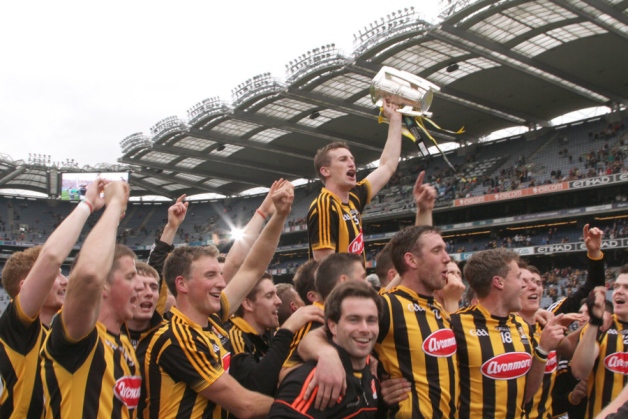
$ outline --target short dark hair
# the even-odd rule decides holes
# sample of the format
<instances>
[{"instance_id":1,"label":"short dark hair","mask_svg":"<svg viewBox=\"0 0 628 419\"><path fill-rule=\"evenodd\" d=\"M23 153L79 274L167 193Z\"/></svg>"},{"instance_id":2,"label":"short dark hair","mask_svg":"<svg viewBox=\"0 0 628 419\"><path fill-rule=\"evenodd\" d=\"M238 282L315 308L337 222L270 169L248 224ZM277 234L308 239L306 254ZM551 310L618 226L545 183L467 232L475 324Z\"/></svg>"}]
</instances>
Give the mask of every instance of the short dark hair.
<instances>
[{"instance_id":1,"label":"short dark hair","mask_svg":"<svg viewBox=\"0 0 628 419\"><path fill-rule=\"evenodd\" d=\"M155 278L158 282L160 278L159 274L156 269L149 265L148 263L139 261L136 264L137 273L140 275L145 276L149 276Z\"/></svg>"},{"instance_id":2,"label":"short dark hair","mask_svg":"<svg viewBox=\"0 0 628 419\"><path fill-rule=\"evenodd\" d=\"M483 298L489 295L492 282L494 276L506 277L510 269L509 265L512 260L519 264L519 256L516 252L502 248L481 251L474 254L466 263L464 270L464 276L479 298Z\"/></svg>"},{"instance_id":3,"label":"short dark hair","mask_svg":"<svg viewBox=\"0 0 628 419\"><path fill-rule=\"evenodd\" d=\"M296 298L293 293L297 293L292 284L286 283L280 283L276 285L277 295L282 302L278 310L279 324L281 325L291 316L292 312L290 308L290 303L294 302Z\"/></svg>"},{"instance_id":4,"label":"short dark hair","mask_svg":"<svg viewBox=\"0 0 628 419\"><path fill-rule=\"evenodd\" d=\"M378 313L378 319L381 319L382 313L382 301L378 293L369 283L360 281L347 281L335 287L325 302L324 309L326 335L331 339L331 333L327 326L329 320L338 323L342 315L341 310L342 302L349 297L355 297L368 299L372 299L376 305Z\"/></svg>"},{"instance_id":5,"label":"short dark hair","mask_svg":"<svg viewBox=\"0 0 628 419\"><path fill-rule=\"evenodd\" d=\"M409 269L405 261L405 254L409 252L420 256L422 251L421 237L426 234L431 233L440 234L440 231L437 227L423 225L421 226L410 226L403 229L396 234L391 240L391 256L393 264L399 275L403 275Z\"/></svg>"},{"instance_id":6,"label":"short dark hair","mask_svg":"<svg viewBox=\"0 0 628 419\"><path fill-rule=\"evenodd\" d=\"M298 267L294 276L293 281L296 291L306 305L311 305L312 303L307 296L308 292L312 291L316 291L315 280L315 275L318 268L319 264L316 260L312 259Z\"/></svg>"},{"instance_id":7,"label":"short dark hair","mask_svg":"<svg viewBox=\"0 0 628 419\"><path fill-rule=\"evenodd\" d=\"M246 295L245 299L252 301L256 301L257 295L261 282L265 280L270 280L272 283L272 276L269 272L264 272L251 291ZM244 313L244 309L241 303L237 309L234 314L237 316L242 317Z\"/></svg>"},{"instance_id":8,"label":"short dark hair","mask_svg":"<svg viewBox=\"0 0 628 419\"><path fill-rule=\"evenodd\" d=\"M394 268L392 257L392 246L390 240L376 256L375 259L376 263L375 267L375 271L382 285L387 285L388 281L387 280L388 273L390 269Z\"/></svg>"},{"instance_id":9,"label":"short dark hair","mask_svg":"<svg viewBox=\"0 0 628 419\"><path fill-rule=\"evenodd\" d=\"M363 263L363 259L361 255L349 253L333 253L324 258L320 263L317 271L315 280L316 288L324 302L338 282L339 278L343 275L350 275L355 267L355 262Z\"/></svg>"},{"instance_id":10,"label":"short dark hair","mask_svg":"<svg viewBox=\"0 0 628 419\"><path fill-rule=\"evenodd\" d=\"M168 288L173 296L177 298L177 293L175 281L178 276L188 278L190 274L191 264L202 257L208 257L217 258L219 252L217 248L213 246L183 246L176 248L166 259L163 270L163 276Z\"/></svg>"},{"instance_id":11,"label":"short dark hair","mask_svg":"<svg viewBox=\"0 0 628 419\"><path fill-rule=\"evenodd\" d=\"M329 155L329 152L336 149L343 148L350 150L348 144L344 142L333 142L319 149L316 154L314 158L314 166L316 174L323 183L324 184L326 180L319 171L323 167L329 166L331 162Z\"/></svg>"}]
</instances>

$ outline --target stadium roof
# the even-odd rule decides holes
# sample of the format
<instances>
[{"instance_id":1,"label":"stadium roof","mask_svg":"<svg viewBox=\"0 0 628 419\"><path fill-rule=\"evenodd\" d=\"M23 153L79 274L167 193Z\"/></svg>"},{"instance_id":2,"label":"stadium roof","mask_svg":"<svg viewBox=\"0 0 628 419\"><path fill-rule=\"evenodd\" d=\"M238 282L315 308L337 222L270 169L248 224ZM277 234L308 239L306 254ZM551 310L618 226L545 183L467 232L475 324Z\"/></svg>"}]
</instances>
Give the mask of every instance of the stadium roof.
<instances>
[{"instance_id":1,"label":"stadium roof","mask_svg":"<svg viewBox=\"0 0 628 419\"><path fill-rule=\"evenodd\" d=\"M230 196L258 186L268 186L277 178L314 178L312 159L317 149L333 141L348 142L358 163L364 164L379 159L386 137L387 125L379 123L369 93L370 82L383 65L413 73L440 86L432 104L433 120L442 127L456 130L463 125L467 131L463 135L434 134L439 142L473 143L494 131L515 126L548 126L551 119L569 112L594 106L625 107L628 100L628 0L525 0L481 1L451 1L436 25L423 21L415 9L400 10L369 24L355 36L354 51L346 56L332 44L308 51L286 64L286 79L282 82L269 73L253 77L233 89L231 103L215 96L189 108L187 121L172 116L156 123L149 134L134 133L121 142L122 154L118 165L90 169L117 170L129 166L134 195L159 195L175 197L181 194L215 193ZM56 187L48 175L49 169L3 159L0 163L0 187L27 189L53 195ZM416 154L416 148L408 141L404 141L403 154Z\"/></svg>"}]
</instances>

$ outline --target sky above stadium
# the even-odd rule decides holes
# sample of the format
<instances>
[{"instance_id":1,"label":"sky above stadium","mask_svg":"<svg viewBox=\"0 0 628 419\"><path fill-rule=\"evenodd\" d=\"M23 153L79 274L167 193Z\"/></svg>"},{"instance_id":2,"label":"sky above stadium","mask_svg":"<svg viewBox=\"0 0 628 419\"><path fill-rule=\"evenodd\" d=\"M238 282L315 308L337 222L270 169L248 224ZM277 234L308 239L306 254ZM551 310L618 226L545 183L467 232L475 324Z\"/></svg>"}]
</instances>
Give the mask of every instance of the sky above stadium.
<instances>
[{"instance_id":1,"label":"sky above stadium","mask_svg":"<svg viewBox=\"0 0 628 419\"><path fill-rule=\"evenodd\" d=\"M3 5L0 34L4 41L0 71L0 131L2 145L0 152L16 160L28 160L29 153L50 155L53 162L74 159L80 166L102 162L115 163L121 155L119 144L122 139L135 132L149 133L152 126L163 118L175 115L185 120L189 108L206 98L217 96L231 103L231 89L253 76L267 72L281 80L285 79L285 64L311 49L333 43L347 54L354 50L353 35L370 23L394 11L412 6L421 11L427 21L434 22L438 13L438 0L337 1L323 0L312 2L277 1L261 2L250 0L218 2L208 0L150 1L145 0L94 2L60 0L60 1L9 2Z\"/></svg>"}]
</instances>

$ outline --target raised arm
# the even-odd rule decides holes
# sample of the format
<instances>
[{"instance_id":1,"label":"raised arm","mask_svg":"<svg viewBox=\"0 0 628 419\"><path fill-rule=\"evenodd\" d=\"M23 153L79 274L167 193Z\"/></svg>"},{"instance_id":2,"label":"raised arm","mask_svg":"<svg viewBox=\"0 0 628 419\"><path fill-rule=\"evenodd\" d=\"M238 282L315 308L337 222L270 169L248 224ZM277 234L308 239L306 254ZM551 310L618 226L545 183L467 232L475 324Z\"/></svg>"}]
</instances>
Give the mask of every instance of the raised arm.
<instances>
[{"instance_id":1,"label":"raised arm","mask_svg":"<svg viewBox=\"0 0 628 419\"><path fill-rule=\"evenodd\" d=\"M413 190L413 194L416 205L416 212L415 225L417 226L426 225L433 226L433 220L432 216L437 193L435 188L428 184L424 184L423 182L425 175L425 171L421 171L415 183Z\"/></svg>"},{"instance_id":2,"label":"raised arm","mask_svg":"<svg viewBox=\"0 0 628 419\"><path fill-rule=\"evenodd\" d=\"M541 384L543 379L548 354L555 349L564 337L564 332L560 322L563 315L561 314L550 319L543 330L537 346L533 350L534 354L531 369L528 371L525 390L525 403L528 403L534 396Z\"/></svg>"},{"instance_id":3,"label":"raised arm","mask_svg":"<svg viewBox=\"0 0 628 419\"><path fill-rule=\"evenodd\" d=\"M189 202L184 202L186 195L182 194L168 210L168 214L167 223L160 238L162 242L172 245L177 232L180 226L184 220L187 213Z\"/></svg>"},{"instance_id":4,"label":"raised arm","mask_svg":"<svg viewBox=\"0 0 628 419\"><path fill-rule=\"evenodd\" d=\"M85 196L85 200L76 207L54 231L43 246L41 251L33 267L25 279L20 291L20 304L24 314L30 318L35 317L41 309L53 285L62 264L69 254L76 242L91 212L100 210L104 204L104 199L99 196L107 182L99 178L88 186Z\"/></svg>"},{"instance_id":5,"label":"raised arm","mask_svg":"<svg viewBox=\"0 0 628 419\"><path fill-rule=\"evenodd\" d=\"M269 191L261 204L245 227L242 238L235 240L227 255L223 268L222 274L226 283L229 283L241 266L263 228L266 219L271 218L275 211L272 199L273 193L287 181L280 179L272 184Z\"/></svg>"},{"instance_id":6,"label":"raised arm","mask_svg":"<svg viewBox=\"0 0 628 419\"><path fill-rule=\"evenodd\" d=\"M126 208L129 194L129 187L126 182L116 181L107 184L104 188L106 207L99 220L85 240L76 265L70 275L64 306L62 313L62 319L70 339L79 340L93 329L97 321L101 305L103 288L109 272L112 266L118 223Z\"/></svg>"},{"instance_id":7,"label":"raised arm","mask_svg":"<svg viewBox=\"0 0 628 419\"><path fill-rule=\"evenodd\" d=\"M285 221L291 210L291 206L294 199L294 187L288 182L286 182L272 194L272 198L276 211L253 246L241 267L223 291L227 297L231 311L229 315L233 314L245 297L255 285L268 266L272 259L281 235Z\"/></svg>"},{"instance_id":8,"label":"raised arm","mask_svg":"<svg viewBox=\"0 0 628 419\"><path fill-rule=\"evenodd\" d=\"M375 195L384 187L396 170L401 153L401 139L402 115L397 111L398 106L385 101L383 105L384 113L389 122L388 136L381 156L378 168L371 172L367 177L371 186L371 196Z\"/></svg>"},{"instance_id":9,"label":"raised arm","mask_svg":"<svg viewBox=\"0 0 628 419\"><path fill-rule=\"evenodd\" d=\"M589 323L586 327L576 347L571 363L572 373L576 379L586 379L592 370L599 353L599 347L597 343L597 336L599 328L602 324L605 307L605 287L596 287L593 292L593 295L587 298L587 305L589 312Z\"/></svg>"}]
</instances>

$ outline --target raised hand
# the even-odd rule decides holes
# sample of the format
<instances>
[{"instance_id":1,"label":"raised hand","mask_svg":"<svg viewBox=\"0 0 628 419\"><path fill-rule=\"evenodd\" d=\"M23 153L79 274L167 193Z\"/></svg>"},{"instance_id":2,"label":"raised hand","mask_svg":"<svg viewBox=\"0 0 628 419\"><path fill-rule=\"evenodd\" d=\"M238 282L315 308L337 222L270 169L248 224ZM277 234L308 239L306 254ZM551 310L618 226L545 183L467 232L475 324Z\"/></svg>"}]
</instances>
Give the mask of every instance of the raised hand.
<instances>
[{"instance_id":1,"label":"raised hand","mask_svg":"<svg viewBox=\"0 0 628 419\"><path fill-rule=\"evenodd\" d=\"M189 202L184 202L187 194L182 194L176 201L173 205L168 208L168 224L175 228L178 228L184 220L186 215L189 204Z\"/></svg>"},{"instance_id":2,"label":"raised hand","mask_svg":"<svg viewBox=\"0 0 628 419\"><path fill-rule=\"evenodd\" d=\"M564 314L560 314L556 316L552 316L545 326L541 335L539 342L539 347L547 352L549 352L556 349L556 348L560 342L564 337L564 329L561 323Z\"/></svg>"},{"instance_id":3,"label":"raised hand","mask_svg":"<svg viewBox=\"0 0 628 419\"><path fill-rule=\"evenodd\" d=\"M602 255L601 249L603 233L600 229L596 227L590 228L589 224L586 224L583 228L583 235L585 244L587 248L587 252L588 256L594 259L599 259Z\"/></svg>"},{"instance_id":4,"label":"raised hand","mask_svg":"<svg viewBox=\"0 0 628 419\"><path fill-rule=\"evenodd\" d=\"M285 216L290 213L293 200L294 200L294 186L289 182L285 181L272 193L272 200L275 208L278 214Z\"/></svg>"},{"instance_id":5,"label":"raised hand","mask_svg":"<svg viewBox=\"0 0 628 419\"><path fill-rule=\"evenodd\" d=\"M318 307L311 305L301 307L294 312L284 323L281 327L290 331L294 334L306 324L311 321L318 322L324 325L324 312Z\"/></svg>"},{"instance_id":6,"label":"raised hand","mask_svg":"<svg viewBox=\"0 0 628 419\"><path fill-rule=\"evenodd\" d=\"M104 207L105 203L105 199L103 193L105 185L109 183L109 181L99 177L91 183L87 188L85 195L85 199L88 201L92 208L91 207L92 212L97 211Z\"/></svg>"},{"instance_id":7,"label":"raised hand","mask_svg":"<svg viewBox=\"0 0 628 419\"><path fill-rule=\"evenodd\" d=\"M417 206L417 210L422 212L427 211L432 211L434 208L435 202L437 195L436 189L429 184L424 184L423 182L425 175L425 171L421 171L415 183L413 190L413 194L415 202Z\"/></svg>"}]
</instances>

